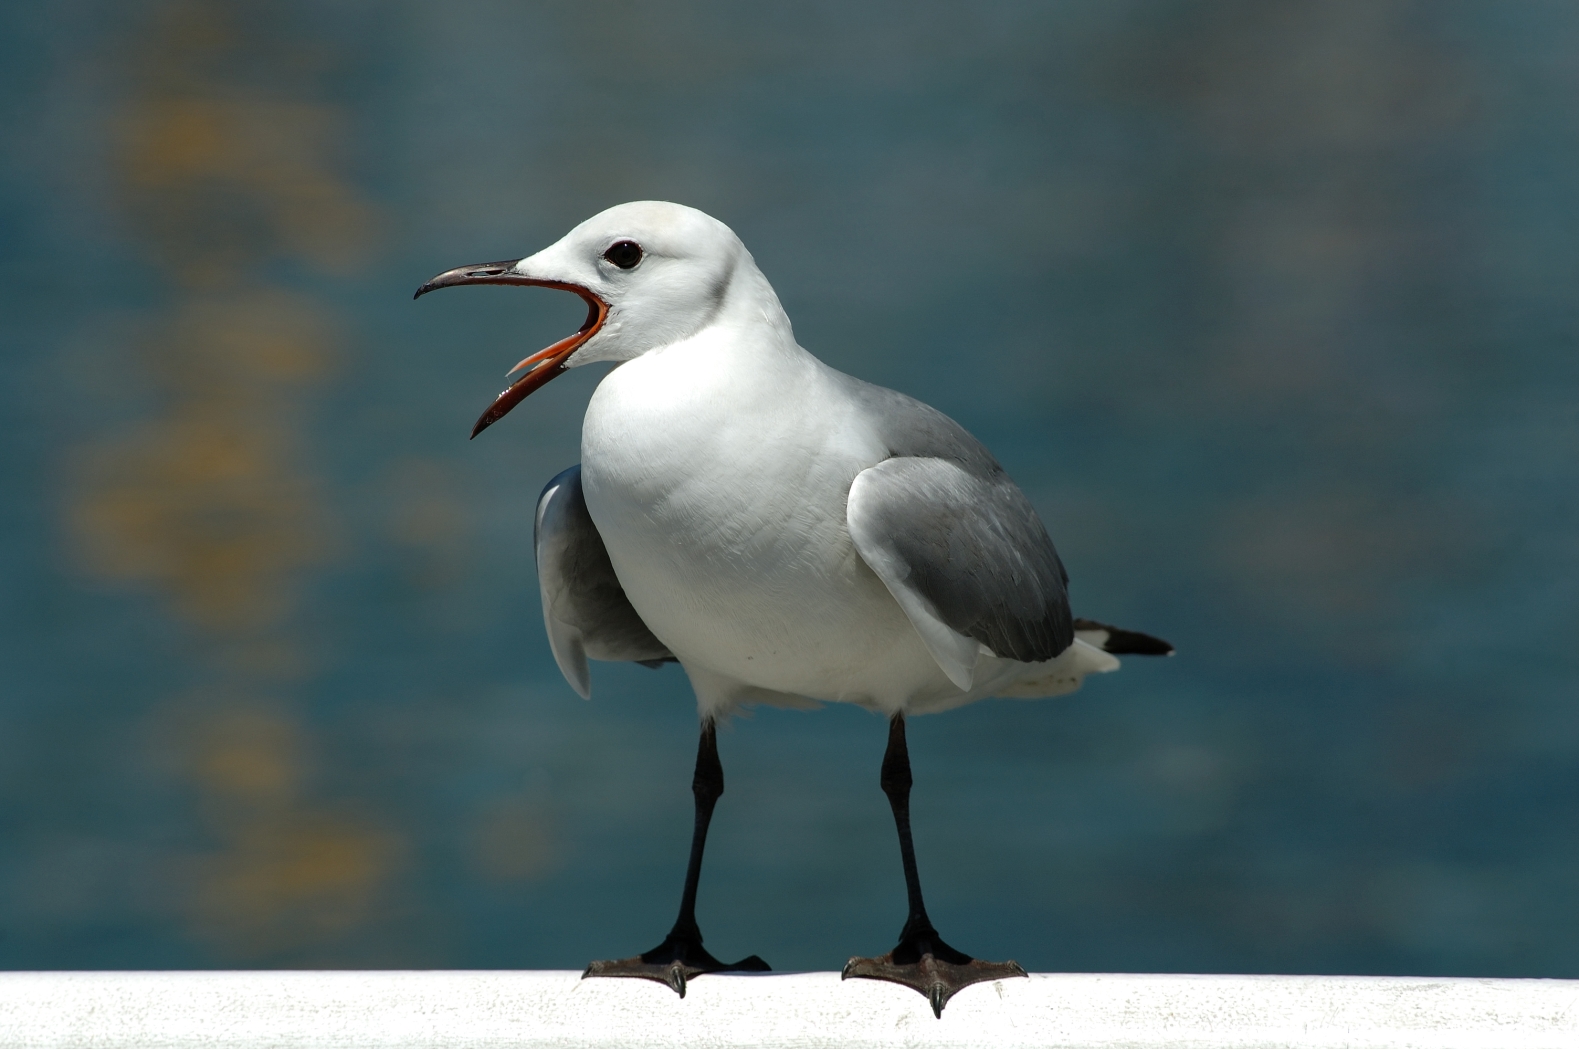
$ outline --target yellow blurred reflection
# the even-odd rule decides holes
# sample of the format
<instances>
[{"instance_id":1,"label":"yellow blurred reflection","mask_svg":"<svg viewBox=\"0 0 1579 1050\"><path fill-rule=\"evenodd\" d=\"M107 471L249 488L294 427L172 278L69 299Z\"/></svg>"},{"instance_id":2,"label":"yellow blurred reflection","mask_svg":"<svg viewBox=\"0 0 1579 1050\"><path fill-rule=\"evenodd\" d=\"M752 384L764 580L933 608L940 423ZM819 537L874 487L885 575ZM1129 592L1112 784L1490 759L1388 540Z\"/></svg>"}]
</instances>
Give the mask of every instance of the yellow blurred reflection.
<instances>
[{"instance_id":1,"label":"yellow blurred reflection","mask_svg":"<svg viewBox=\"0 0 1579 1050\"><path fill-rule=\"evenodd\" d=\"M81 497L74 506L74 520L92 567L105 577L152 582L167 591L184 617L210 631L248 631L271 625L289 613L292 573L321 560L325 547L323 514L311 479L299 469L293 394L323 374L332 341L320 309L301 297L262 289L217 300L209 298L183 304L146 358L170 396L164 413L89 451Z\"/></svg>"},{"instance_id":2,"label":"yellow blurred reflection","mask_svg":"<svg viewBox=\"0 0 1579 1050\"><path fill-rule=\"evenodd\" d=\"M340 115L330 107L241 97L162 97L132 112L124 125L127 187L139 197L148 219L166 231L156 242L172 251L170 262L187 280L203 284L208 278L207 270L222 261L246 262L244 245L230 240L191 245L183 235L191 220L190 194L205 183L217 183L247 196L253 211L267 222L284 251L321 267L341 269L357 261L371 219L368 207L355 196L353 189L326 170L324 162L345 133ZM191 84L189 88L201 91L207 85Z\"/></svg>"},{"instance_id":3,"label":"yellow blurred reflection","mask_svg":"<svg viewBox=\"0 0 1579 1050\"><path fill-rule=\"evenodd\" d=\"M213 850L189 863L173 865L189 881L185 915L192 933L227 958L308 962L325 958L335 937L368 920L396 865L401 843L346 800L317 798L306 727L291 713L290 689L305 667L295 616L303 577L333 554L330 516L302 449L307 394L328 376L342 337L327 303L287 287L270 270L340 271L366 253L373 211L338 170L346 123L339 109L312 96L315 59L269 3L226 4L199 0L166 6L148 27L120 131L119 195L131 227L167 278L172 303L137 354L111 347L121 367L142 366L158 394L156 413L78 449L78 486L68 514L86 570L104 579L151 585L192 632L206 684L161 716L181 723L175 735Z\"/></svg>"}]
</instances>

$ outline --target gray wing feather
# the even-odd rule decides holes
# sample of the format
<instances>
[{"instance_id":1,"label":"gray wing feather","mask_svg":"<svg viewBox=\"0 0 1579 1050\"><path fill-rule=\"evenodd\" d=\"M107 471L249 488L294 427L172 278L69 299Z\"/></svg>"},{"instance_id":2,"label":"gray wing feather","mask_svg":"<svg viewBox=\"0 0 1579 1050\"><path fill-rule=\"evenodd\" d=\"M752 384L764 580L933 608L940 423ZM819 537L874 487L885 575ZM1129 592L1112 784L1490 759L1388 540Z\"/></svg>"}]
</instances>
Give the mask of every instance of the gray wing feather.
<instances>
[{"instance_id":1,"label":"gray wing feather","mask_svg":"<svg viewBox=\"0 0 1579 1050\"><path fill-rule=\"evenodd\" d=\"M890 456L936 458L956 463L969 474L985 479L1001 477L1008 481L1001 467L985 446L955 421L931 406L899 392L841 374L838 379L844 383L849 397L862 406L865 417L876 421L882 440L887 444Z\"/></svg>"},{"instance_id":2,"label":"gray wing feather","mask_svg":"<svg viewBox=\"0 0 1579 1050\"><path fill-rule=\"evenodd\" d=\"M1067 575L1045 528L1027 499L982 444L946 415L905 395L851 379L852 393L869 408L893 457L859 474L851 488L846 516L857 550L890 589L955 684L968 679L977 643L997 656L1027 662L1052 660L1074 641L1074 629L1067 596Z\"/></svg>"},{"instance_id":3,"label":"gray wing feather","mask_svg":"<svg viewBox=\"0 0 1579 1050\"><path fill-rule=\"evenodd\" d=\"M657 664L675 657L651 632L627 599L602 541L587 510L581 484L579 464L560 473L546 485L538 501L535 519L534 542L545 623L554 657L566 680L584 698L591 696L587 658Z\"/></svg>"},{"instance_id":4,"label":"gray wing feather","mask_svg":"<svg viewBox=\"0 0 1579 1050\"><path fill-rule=\"evenodd\" d=\"M930 458L901 457L887 460L857 476L850 493L847 518L857 550L893 592L897 586L914 594L947 628L986 647L995 655L1029 663L1050 660L1069 646L1075 636L1067 596L1067 576L1045 529L1026 498L1005 475L977 477L956 462Z\"/></svg>"}]
</instances>

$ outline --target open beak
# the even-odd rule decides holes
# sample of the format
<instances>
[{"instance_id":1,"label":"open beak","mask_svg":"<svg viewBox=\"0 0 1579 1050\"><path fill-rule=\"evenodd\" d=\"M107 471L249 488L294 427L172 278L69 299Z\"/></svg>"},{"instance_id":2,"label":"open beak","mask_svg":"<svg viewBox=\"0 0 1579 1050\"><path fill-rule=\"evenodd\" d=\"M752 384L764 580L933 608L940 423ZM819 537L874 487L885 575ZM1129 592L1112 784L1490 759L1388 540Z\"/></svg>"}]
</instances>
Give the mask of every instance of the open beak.
<instances>
[{"instance_id":1,"label":"open beak","mask_svg":"<svg viewBox=\"0 0 1579 1050\"><path fill-rule=\"evenodd\" d=\"M600 330L608 315L609 305L584 286L565 282L527 277L514 272L516 260L459 267L439 274L419 287L413 298L439 288L461 285L494 284L541 286L574 292L588 304L588 316L577 332L522 360L506 374L512 374L523 369L530 369L510 384L479 417L471 434L473 438L502 417L533 392L566 370L565 361Z\"/></svg>"}]
</instances>

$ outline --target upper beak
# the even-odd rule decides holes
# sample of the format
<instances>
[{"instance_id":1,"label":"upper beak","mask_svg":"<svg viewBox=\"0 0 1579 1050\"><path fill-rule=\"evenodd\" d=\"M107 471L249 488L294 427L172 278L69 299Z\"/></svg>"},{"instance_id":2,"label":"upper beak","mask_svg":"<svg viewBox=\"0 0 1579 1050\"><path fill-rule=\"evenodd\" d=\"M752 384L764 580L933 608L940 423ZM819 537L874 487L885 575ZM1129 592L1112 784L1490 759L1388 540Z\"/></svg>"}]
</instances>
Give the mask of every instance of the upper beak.
<instances>
[{"instance_id":1,"label":"upper beak","mask_svg":"<svg viewBox=\"0 0 1579 1050\"><path fill-rule=\"evenodd\" d=\"M515 272L516 260L457 267L437 275L417 288L414 298L439 288L461 285L490 284L509 284L548 287L574 292L588 304L588 317L576 333L522 360L510 372L531 368L503 391L477 420L472 432L473 437L501 418L534 391L566 370L564 363L576 350L596 334L608 316L609 306L602 298L583 286L567 282L529 277Z\"/></svg>"}]
</instances>

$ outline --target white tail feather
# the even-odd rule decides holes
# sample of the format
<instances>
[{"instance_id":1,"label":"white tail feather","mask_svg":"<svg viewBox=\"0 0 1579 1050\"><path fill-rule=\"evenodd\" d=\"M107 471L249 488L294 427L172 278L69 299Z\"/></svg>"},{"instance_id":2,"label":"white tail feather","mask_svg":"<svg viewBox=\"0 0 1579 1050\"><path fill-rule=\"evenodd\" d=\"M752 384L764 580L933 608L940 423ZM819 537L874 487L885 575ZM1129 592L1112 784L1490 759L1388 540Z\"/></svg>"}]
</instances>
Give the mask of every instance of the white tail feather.
<instances>
[{"instance_id":1,"label":"white tail feather","mask_svg":"<svg viewBox=\"0 0 1579 1050\"><path fill-rule=\"evenodd\" d=\"M1039 698L1066 694L1078 690L1086 674L1107 673L1118 669L1121 663L1116 657L1077 637L1070 647L1051 661L1027 666L1023 676L1010 684L995 691L997 695L1009 698Z\"/></svg>"}]
</instances>

